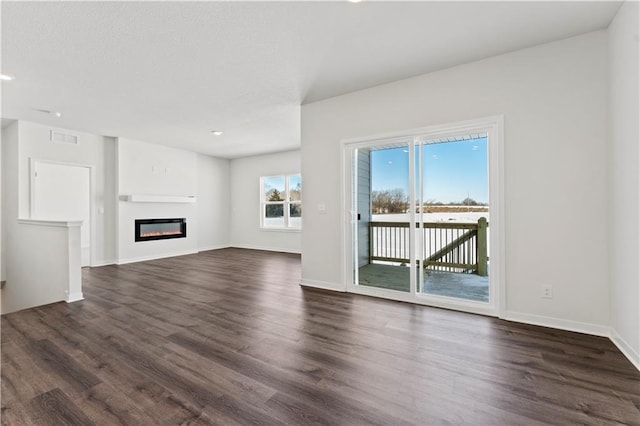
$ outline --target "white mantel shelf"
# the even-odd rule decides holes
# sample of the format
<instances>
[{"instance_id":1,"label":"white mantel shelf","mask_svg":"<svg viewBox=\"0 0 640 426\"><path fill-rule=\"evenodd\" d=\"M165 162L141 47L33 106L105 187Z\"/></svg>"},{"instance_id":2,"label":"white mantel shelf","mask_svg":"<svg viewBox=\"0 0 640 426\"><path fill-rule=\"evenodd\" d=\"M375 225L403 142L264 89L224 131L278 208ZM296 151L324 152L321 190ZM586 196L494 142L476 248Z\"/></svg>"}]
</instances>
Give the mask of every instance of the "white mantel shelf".
<instances>
[{"instance_id":1,"label":"white mantel shelf","mask_svg":"<svg viewBox=\"0 0 640 426\"><path fill-rule=\"evenodd\" d=\"M163 195L134 194L133 194L123 196L124 201L132 202L145 203L196 203L196 196Z\"/></svg>"},{"instance_id":2,"label":"white mantel shelf","mask_svg":"<svg viewBox=\"0 0 640 426\"><path fill-rule=\"evenodd\" d=\"M25 218L23 219L19 219L16 221L20 224L41 226L58 227L69 228L82 226L82 220L71 220L67 221L61 220L35 219Z\"/></svg>"}]
</instances>

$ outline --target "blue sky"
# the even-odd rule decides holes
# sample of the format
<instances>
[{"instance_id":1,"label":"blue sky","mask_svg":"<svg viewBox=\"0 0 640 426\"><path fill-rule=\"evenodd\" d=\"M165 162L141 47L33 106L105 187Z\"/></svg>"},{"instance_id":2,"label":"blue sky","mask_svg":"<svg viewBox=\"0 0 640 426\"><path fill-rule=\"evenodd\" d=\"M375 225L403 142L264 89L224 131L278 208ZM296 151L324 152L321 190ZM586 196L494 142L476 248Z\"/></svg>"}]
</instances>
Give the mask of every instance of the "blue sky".
<instances>
[{"instance_id":1,"label":"blue sky","mask_svg":"<svg viewBox=\"0 0 640 426\"><path fill-rule=\"evenodd\" d=\"M488 202L488 181L487 138L465 141L422 145L425 188L423 197L424 201L433 200L445 203L462 201L468 196L479 202ZM401 188L408 192L408 147L373 151L371 156L372 166L372 190L379 190Z\"/></svg>"}]
</instances>

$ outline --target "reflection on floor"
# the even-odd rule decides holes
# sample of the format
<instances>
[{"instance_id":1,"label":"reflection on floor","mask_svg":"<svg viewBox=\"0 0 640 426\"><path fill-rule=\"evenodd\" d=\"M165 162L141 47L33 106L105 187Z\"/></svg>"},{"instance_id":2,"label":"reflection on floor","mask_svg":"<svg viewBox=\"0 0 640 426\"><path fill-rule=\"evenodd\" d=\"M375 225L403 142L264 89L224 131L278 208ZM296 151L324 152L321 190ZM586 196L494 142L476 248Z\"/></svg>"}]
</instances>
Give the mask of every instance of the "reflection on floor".
<instances>
[{"instance_id":1,"label":"reflection on floor","mask_svg":"<svg viewBox=\"0 0 640 426\"><path fill-rule=\"evenodd\" d=\"M428 271L425 275L425 281L422 292L429 294L482 302L488 302L489 284L488 277L482 277L475 274L436 272ZM409 267L384 264L369 264L359 268L359 285L382 288L405 292L409 292Z\"/></svg>"}]
</instances>

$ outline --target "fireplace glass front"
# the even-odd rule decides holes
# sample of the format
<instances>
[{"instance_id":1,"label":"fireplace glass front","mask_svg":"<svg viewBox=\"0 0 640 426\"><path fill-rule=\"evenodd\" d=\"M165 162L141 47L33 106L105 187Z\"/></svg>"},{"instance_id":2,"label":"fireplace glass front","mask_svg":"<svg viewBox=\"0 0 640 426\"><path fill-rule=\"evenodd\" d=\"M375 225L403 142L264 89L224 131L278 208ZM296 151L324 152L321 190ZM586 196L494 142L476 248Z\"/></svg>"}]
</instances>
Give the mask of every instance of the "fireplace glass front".
<instances>
[{"instance_id":1,"label":"fireplace glass front","mask_svg":"<svg viewBox=\"0 0 640 426\"><path fill-rule=\"evenodd\" d=\"M170 219L135 219L135 242L144 241L178 238L186 238L186 218L172 218Z\"/></svg>"}]
</instances>

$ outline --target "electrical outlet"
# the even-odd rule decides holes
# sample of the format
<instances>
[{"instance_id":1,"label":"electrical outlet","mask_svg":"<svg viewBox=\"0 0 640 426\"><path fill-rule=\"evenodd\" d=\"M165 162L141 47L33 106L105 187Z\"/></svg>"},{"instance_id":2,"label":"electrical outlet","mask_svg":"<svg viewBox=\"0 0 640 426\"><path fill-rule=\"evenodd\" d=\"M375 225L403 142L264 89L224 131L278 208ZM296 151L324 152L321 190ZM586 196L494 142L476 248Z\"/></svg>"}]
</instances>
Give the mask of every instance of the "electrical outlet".
<instances>
[{"instance_id":1,"label":"electrical outlet","mask_svg":"<svg viewBox=\"0 0 640 426\"><path fill-rule=\"evenodd\" d=\"M543 285L542 288L542 293L541 297L544 298L549 298L549 299L553 298L553 289L551 285Z\"/></svg>"}]
</instances>

